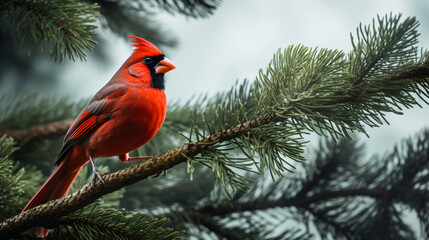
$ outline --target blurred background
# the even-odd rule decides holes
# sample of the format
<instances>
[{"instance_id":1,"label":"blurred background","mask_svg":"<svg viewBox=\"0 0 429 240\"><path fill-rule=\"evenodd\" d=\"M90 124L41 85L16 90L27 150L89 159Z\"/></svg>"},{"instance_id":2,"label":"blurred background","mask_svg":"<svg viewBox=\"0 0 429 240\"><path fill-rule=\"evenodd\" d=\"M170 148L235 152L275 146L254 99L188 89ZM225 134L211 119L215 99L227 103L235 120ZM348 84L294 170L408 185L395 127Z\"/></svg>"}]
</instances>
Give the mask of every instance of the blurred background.
<instances>
[{"instance_id":1,"label":"blurred background","mask_svg":"<svg viewBox=\"0 0 429 240\"><path fill-rule=\"evenodd\" d=\"M0 92L3 96L1 109L12 113L14 105L10 105L11 96L32 94L48 96L54 96L55 101L62 102L55 97L65 98L67 103L83 102L80 106L95 94L102 86L106 84L132 51L131 43L127 35L139 33L135 28L146 24L154 33L152 38L144 32L141 37L150 38L173 61L177 68L166 76L166 90L168 101L183 103L201 94L212 96L221 91L229 90L237 82L242 82L246 79L253 81L261 68L265 69L276 51L291 45L301 44L311 47L338 49L348 53L351 49L350 33L354 34L359 24L370 24L379 15L403 13L403 17L415 16L420 23L418 30L420 34L418 46L429 50L429 0L373 0L350 1L320 0L288 1L281 0L263 1L233 0L235 1L214 1L214 6L210 13L203 13L203 17L166 10L153 5L140 17L124 23L136 26L122 29L119 22L116 26L110 20L100 19L95 39L98 43L93 50L84 52L88 55L86 61L74 61L66 60L60 64L50 60L48 56L34 48L30 56L26 48L15 42L7 28L0 33ZM365 156L369 157L375 155L384 156L406 137L411 137L428 127L429 106L421 102L422 108L404 109L404 115L387 114L386 118L391 124L368 130L369 138L363 135L356 136L365 146ZM415 213L405 213L407 222L417 232L416 237L423 236ZM39 164L46 174L50 172L55 153L46 154L38 160L45 162ZM106 12L115 12L115 1L98 1ZM190 233L200 237L216 239L216 235L193 229ZM317 135L310 135L308 149L316 149L320 139ZM54 148L58 149L61 144L59 136L54 144L46 145L43 149ZM143 206L133 203L122 203L124 207L139 208ZM180 172L181 181L188 182L184 167ZM18 153L17 158L29 158L24 152ZM70 118L78 111L73 109L74 113L63 113ZM210 194L210 189L205 189L201 195ZM8 123L0 128L15 126ZM37 147L27 146L22 149L33 149Z\"/></svg>"}]
</instances>

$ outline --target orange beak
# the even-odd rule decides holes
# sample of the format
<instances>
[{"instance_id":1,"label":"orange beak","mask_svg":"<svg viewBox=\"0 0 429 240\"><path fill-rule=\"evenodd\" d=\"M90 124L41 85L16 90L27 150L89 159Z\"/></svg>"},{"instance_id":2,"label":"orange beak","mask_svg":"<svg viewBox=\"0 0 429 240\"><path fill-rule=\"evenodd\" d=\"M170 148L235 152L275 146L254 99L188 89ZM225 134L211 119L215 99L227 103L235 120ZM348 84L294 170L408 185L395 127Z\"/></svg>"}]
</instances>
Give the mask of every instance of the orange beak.
<instances>
[{"instance_id":1,"label":"orange beak","mask_svg":"<svg viewBox=\"0 0 429 240\"><path fill-rule=\"evenodd\" d=\"M166 58L165 58L159 62L155 68L155 72L158 74L164 74L171 70L175 69L176 68L170 60Z\"/></svg>"}]
</instances>

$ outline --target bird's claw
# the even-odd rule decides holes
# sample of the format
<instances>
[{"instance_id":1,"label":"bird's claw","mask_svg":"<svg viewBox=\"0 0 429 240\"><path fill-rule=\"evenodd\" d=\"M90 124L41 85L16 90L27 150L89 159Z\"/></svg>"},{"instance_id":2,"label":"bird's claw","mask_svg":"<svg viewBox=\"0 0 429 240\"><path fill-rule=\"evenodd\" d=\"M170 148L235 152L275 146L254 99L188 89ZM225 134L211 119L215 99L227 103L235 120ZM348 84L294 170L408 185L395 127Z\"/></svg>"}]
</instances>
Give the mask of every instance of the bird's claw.
<instances>
[{"instance_id":1,"label":"bird's claw","mask_svg":"<svg viewBox=\"0 0 429 240\"><path fill-rule=\"evenodd\" d=\"M91 179L91 184L94 185L96 184L97 180L102 181L100 182L104 183L104 181L102 177L102 176L106 174L102 172L97 169L94 169L93 172L92 181Z\"/></svg>"}]
</instances>

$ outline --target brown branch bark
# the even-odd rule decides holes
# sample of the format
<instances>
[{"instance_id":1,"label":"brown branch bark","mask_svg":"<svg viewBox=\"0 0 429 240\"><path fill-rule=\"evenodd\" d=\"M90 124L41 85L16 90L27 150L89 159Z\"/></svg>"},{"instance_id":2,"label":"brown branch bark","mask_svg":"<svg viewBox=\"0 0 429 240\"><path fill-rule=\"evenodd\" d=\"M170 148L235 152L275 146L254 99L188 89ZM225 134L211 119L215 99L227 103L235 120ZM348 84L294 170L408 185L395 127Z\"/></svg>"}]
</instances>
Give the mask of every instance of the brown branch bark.
<instances>
[{"instance_id":1,"label":"brown branch bark","mask_svg":"<svg viewBox=\"0 0 429 240\"><path fill-rule=\"evenodd\" d=\"M389 79L388 77L389 80L406 79L411 79L417 82L421 81L424 79L429 77L429 62L428 62L424 64L416 67L413 67L409 69L392 76Z\"/></svg>"},{"instance_id":2,"label":"brown branch bark","mask_svg":"<svg viewBox=\"0 0 429 240\"><path fill-rule=\"evenodd\" d=\"M104 195L163 171L188 160L185 156L190 157L194 157L211 146L207 143L213 142L226 141L238 137L243 134L247 134L252 129L264 125L284 120L283 116L290 114L292 108L284 110L282 113L273 114L265 118L258 118L249 122L242 124L221 132L216 133L184 146L173 149L148 160L113 173L107 174L103 176L104 183L98 182L95 185L87 184L79 189L71 195L60 199L54 200L26 211L8 219L0 223L0 236L4 238L14 236L32 227L39 226L44 226L48 227L53 225L57 219L83 207L89 204ZM413 79L417 81L429 79L429 63L408 70L391 77L391 79ZM339 100L336 99L323 104L336 104L349 102L354 100L353 96Z\"/></svg>"},{"instance_id":3,"label":"brown branch bark","mask_svg":"<svg viewBox=\"0 0 429 240\"><path fill-rule=\"evenodd\" d=\"M10 130L8 129L0 130L0 136L6 135L13 138L18 142L32 140L36 139L40 139L63 135L68 129L72 124L74 120L63 120L42 125L30 127L31 128L20 130Z\"/></svg>"}]
</instances>

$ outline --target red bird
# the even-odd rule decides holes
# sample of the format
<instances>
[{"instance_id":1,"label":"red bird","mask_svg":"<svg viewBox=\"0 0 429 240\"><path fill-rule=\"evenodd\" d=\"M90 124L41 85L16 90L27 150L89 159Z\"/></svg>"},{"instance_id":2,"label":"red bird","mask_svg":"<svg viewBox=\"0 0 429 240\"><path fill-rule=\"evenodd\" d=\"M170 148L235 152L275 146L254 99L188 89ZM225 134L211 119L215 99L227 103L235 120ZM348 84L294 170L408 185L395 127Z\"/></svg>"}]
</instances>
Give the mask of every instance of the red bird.
<instances>
[{"instance_id":1,"label":"red bird","mask_svg":"<svg viewBox=\"0 0 429 240\"><path fill-rule=\"evenodd\" d=\"M125 162L135 160L147 159L149 157L129 157L128 153L140 147L149 141L158 131L162 125L166 114L167 104L164 88L164 74L171 70L175 67L155 45L141 38L130 36L135 44L135 50L106 85L96 94L85 109L81 112L67 132L61 149L56 162L57 167L54 171L22 211L38 206L53 199L64 197L81 169L90 160L92 165L94 175L93 182L97 178L101 179L102 174L95 165L94 158L118 156L120 161ZM49 230L42 227L37 227L37 236L42 237L47 236Z\"/></svg>"}]
</instances>

